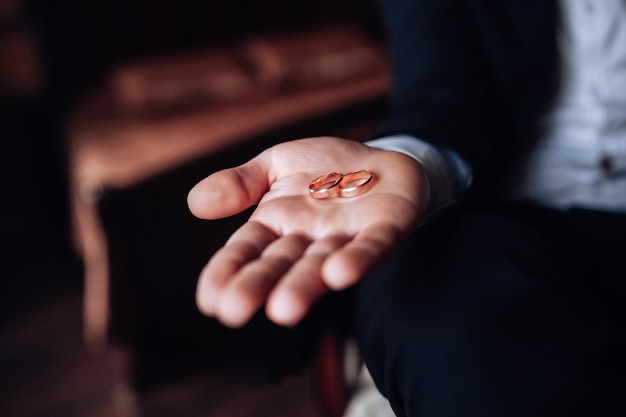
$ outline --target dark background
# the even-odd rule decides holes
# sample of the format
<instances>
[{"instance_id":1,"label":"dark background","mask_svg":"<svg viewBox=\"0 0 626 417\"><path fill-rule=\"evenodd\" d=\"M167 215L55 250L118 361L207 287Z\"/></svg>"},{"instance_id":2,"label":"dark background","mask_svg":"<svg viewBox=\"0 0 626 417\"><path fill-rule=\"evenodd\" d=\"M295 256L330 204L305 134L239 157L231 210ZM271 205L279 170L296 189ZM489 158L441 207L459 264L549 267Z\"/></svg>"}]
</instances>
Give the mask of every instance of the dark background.
<instances>
[{"instance_id":1,"label":"dark background","mask_svg":"<svg viewBox=\"0 0 626 417\"><path fill-rule=\"evenodd\" d=\"M380 36L376 0L256 1L228 0L0 0L0 193L0 392L0 412L8 410L13 415L84 415L69 393L87 381L93 395L106 384L107 370L81 350L81 317L82 263L72 247L67 164L64 131L66 121L79 104L100 87L111 70L120 64L219 45L226 46L256 34L286 34L325 24L341 23L358 24L374 36ZM169 217L187 215L183 197L196 180L217 169L243 161L270 144L285 138L337 132L379 116L385 104L371 103L341 113L325 116L254 139L255 146L241 145L167 173L130 189L105 192L98 208L110 235L113 273L132 277L133 286L116 291L112 301L133 308L113 311L129 326L118 329L141 355L135 366L137 384L146 385L199 371L195 354L217 337L229 341L215 350L242 359L218 363L220 356L206 364L247 368L253 363L270 379L279 379L310 359L311 337L320 329L315 317L296 330L276 329L261 318L243 333L233 333L199 315L191 299L183 299L194 286L197 266L246 215L227 220L218 227L201 223L189 214L179 226L168 224ZM146 217L145 208L165 194L173 198ZM207 251L192 250L171 240L172 236L197 248L205 247ZM158 276L158 286L146 281L147 276ZM82 407L90 408L83 394ZM25 408L33 412L14 413Z\"/></svg>"}]
</instances>

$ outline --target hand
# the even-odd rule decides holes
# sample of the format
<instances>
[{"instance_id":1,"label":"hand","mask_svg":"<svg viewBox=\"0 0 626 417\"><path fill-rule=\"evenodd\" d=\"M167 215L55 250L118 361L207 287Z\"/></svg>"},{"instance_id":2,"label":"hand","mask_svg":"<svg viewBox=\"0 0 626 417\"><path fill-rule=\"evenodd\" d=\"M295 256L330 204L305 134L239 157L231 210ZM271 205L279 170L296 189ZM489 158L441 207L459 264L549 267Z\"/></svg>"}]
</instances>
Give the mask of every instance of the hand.
<instances>
[{"instance_id":1,"label":"hand","mask_svg":"<svg viewBox=\"0 0 626 417\"><path fill-rule=\"evenodd\" d=\"M355 283L378 265L401 238L415 227L428 202L428 183L421 166L413 159L400 153L373 149L358 142L336 138L328 137L304 139L283 143L268 149L241 166L217 172L198 183L189 193L188 204L192 214L204 219L217 219L233 215L258 204L250 218L211 259L200 275L197 290L197 305L204 314L217 317L222 323L232 327L244 325L264 304L268 317L276 323L287 326L295 325L308 311L314 302L329 289L343 289ZM329 172L347 173L364 169L371 171L376 177L376 183L370 191L352 198L333 197L319 200L309 197L308 185L314 178Z\"/></svg>"}]
</instances>

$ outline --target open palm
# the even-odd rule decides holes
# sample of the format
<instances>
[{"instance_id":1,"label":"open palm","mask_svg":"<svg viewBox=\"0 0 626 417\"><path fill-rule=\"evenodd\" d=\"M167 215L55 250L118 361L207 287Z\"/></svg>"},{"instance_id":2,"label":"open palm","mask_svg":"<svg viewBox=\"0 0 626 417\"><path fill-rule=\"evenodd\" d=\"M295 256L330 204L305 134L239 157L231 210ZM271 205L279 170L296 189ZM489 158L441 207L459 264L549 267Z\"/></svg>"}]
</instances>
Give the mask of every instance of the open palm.
<instances>
[{"instance_id":1,"label":"open palm","mask_svg":"<svg viewBox=\"0 0 626 417\"><path fill-rule=\"evenodd\" d=\"M427 180L420 166L415 160L399 153L373 149L355 141L326 137L304 139L283 143L268 149L242 166L217 172L197 184L189 193L188 204L193 214L204 219L215 219L231 216L257 204L251 217L211 259L200 275L197 291L197 302L201 311L217 318L225 324L234 327L244 325L264 304L269 318L279 324L290 326L298 322L307 312L313 303L329 289L342 289L355 283L379 264L403 235L413 229L428 202ZM346 173L366 169L374 173L376 180L374 187L362 195L351 198L333 197L319 200L309 197L308 185L314 178L329 172Z\"/></svg>"}]
</instances>

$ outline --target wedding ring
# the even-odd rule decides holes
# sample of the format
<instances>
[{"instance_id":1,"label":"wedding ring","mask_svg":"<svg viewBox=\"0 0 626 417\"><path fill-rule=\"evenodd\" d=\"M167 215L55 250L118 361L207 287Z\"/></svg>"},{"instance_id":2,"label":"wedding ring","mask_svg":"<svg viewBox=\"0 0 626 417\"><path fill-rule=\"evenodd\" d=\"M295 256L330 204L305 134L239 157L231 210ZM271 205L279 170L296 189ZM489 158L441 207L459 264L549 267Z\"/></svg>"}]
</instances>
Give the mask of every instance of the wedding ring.
<instances>
[{"instance_id":1,"label":"wedding ring","mask_svg":"<svg viewBox=\"0 0 626 417\"><path fill-rule=\"evenodd\" d=\"M322 199L330 197L337 194L338 189L338 185L343 177L341 173L332 172L321 176L312 181L309 185L309 192L311 197L317 199Z\"/></svg>"},{"instance_id":2,"label":"wedding ring","mask_svg":"<svg viewBox=\"0 0 626 417\"><path fill-rule=\"evenodd\" d=\"M375 182L375 177L369 170L361 170L344 175L338 183L338 195L341 197L354 197L362 194L370 190L373 186Z\"/></svg>"}]
</instances>

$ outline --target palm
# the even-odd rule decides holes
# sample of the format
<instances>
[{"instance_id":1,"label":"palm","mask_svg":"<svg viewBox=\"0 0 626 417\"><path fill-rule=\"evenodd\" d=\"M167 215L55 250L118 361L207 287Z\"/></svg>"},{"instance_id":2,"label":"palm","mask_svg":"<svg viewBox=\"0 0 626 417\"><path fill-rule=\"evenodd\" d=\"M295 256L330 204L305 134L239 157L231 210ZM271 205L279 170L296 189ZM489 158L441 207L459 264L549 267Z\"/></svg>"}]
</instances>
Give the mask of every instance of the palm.
<instances>
[{"instance_id":1,"label":"palm","mask_svg":"<svg viewBox=\"0 0 626 417\"><path fill-rule=\"evenodd\" d=\"M264 303L269 317L278 323L290 325L302 318L314 301L330 288L340 289L354 283L378 264L402 235L412 229L426 204L422 171L414 160L398 153L373 150L359 143L335 138L317 138L290 142L271 148L243 166L212 175L196 186L189 196L189 207L198 217L212 219L232 215L258 203L251 217L216 254L201 274L198 290L198 304L206 314L215 315L226 324L236 326L244 324ZM334 171L345 173L366 168L376 174L377 182L369 192L353 198L333 197L321 200L312 199L308 194L308 183L319 175Z\"/></svg>"}]
</instances>

